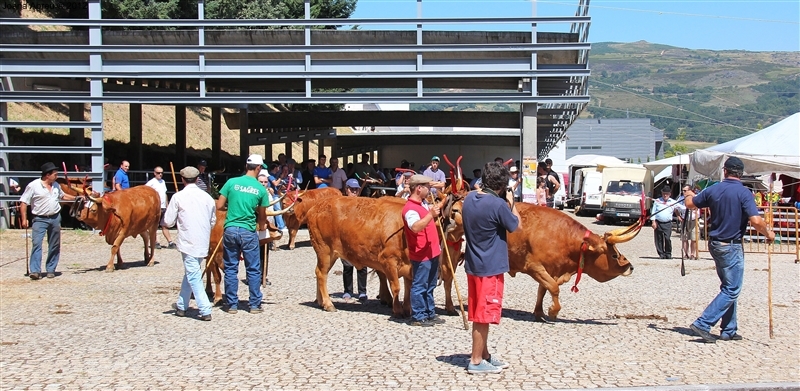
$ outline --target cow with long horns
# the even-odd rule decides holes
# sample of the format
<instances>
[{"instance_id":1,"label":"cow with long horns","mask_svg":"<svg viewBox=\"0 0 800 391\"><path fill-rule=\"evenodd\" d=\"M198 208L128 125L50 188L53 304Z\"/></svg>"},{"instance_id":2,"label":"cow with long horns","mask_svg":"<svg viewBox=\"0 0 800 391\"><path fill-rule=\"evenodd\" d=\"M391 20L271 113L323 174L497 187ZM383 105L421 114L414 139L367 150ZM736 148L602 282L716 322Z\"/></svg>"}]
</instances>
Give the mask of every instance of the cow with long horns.
<instances>
[{"instance_id":1,"label":"cow with long horns","mask_svg":"<svg viewBox=\"0 0 800 391\"><path fill-rule=\"evenodd\" d=\"M553 303L548 312L548 316L552 320L556 318L561 308L559 300L560 286L570 280L573 275L581 271L599 282L606 282L618 276L629 276L633 270L633 265L617 250L616 245L632 240L641 230L641 223L608 232L601 237L570 217L554 209L530 204L516 203L520 216L520 229L508 234L509 263L510 269L509 273L513 278L518 273L528 274L539 283L536 305L534 311L535 321L544 321L543 300L546 291L550 293ZM458 201L446 215L450 217L451 223L448 227L448 236L460 238L463 233L461 214L462 202ZM455 313L451 297L450 284L447 280L453 275L444 275L445 287L446 309L448 313ZM580 277L580 273L572 290L577 291L577 282Z\"/></svg>"},{"instance_id":2,"label":"cow with long horns","mask_svg":"<svg viewBox=\"0 0 800 391\"><path fill-rule=\"evenodd\" d=\"M160 199L158 193L153 189L147 186L138 186L127 189L108 193L100 197L92 195L86 188L81 189L71 188L87 196L85 203L76 203L77 208L73 208L71 212L77 219L94 228L101 230L100 235L105 237L106 242L112 246L110 258L105 271L114 271L114 258L117 258L117 265L120 269L123 263L120 251L121 245L125 238L140 235L144 243L144 260L149 267L154 265L153 257L160 214Z\"/></svg>"}]
</instances>

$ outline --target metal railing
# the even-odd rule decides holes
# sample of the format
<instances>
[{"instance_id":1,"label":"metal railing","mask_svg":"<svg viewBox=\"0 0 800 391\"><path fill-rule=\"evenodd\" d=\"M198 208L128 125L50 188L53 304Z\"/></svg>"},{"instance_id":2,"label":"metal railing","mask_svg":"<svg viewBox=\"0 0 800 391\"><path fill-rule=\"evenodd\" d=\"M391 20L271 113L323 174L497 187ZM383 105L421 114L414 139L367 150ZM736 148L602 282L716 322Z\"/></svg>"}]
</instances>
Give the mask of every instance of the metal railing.
<instances>
[{"instance_id":1,"label":"metal railing","mask_svg":"<svg viewBox=\"0 0 800 391\"><path fill-rule=\"evenodd\" d=\"M772 227L777 239L772 244L771 254L795 254L795 263L800 262L800 216L796 207L787 207L773 206L770 214L768 206L757 206L760 213L764 218L768 227ZM761 235L748 223L743 240L744 253L767 253L769 244L765 237ZM708 224L705 224L710 213L709 209L703 209L698 223L695 228L698 237L703 243L698 245L698 251L709 252L708 245Z\"/></svg>"}]
</instances>

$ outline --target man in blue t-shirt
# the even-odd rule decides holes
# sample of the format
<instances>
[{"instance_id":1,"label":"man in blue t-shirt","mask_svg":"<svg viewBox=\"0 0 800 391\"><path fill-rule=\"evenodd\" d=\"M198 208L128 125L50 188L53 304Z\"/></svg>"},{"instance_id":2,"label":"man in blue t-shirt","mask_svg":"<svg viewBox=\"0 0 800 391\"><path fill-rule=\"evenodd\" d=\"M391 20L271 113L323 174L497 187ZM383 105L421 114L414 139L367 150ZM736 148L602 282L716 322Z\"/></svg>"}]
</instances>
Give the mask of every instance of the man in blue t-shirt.
<instances>
[{"instance_id":1,"label":"man in blue t-shirt","mask_svg":"<svg viewBox=\"0 0 800 391\"><path fill-rule=\"evenodd\" d=\"M314 183L316 184L316 188L321 189L330 186L332 173L331 169L326 166L327 157L324 155L320 155L318 158L318 164L313 170Z\"/></svg>"},{"instance_id":2,"label":"man in blue t-shirt","mask_svg":"<svg viewBox=\"0 0 800 391\"><path fill-rule=\"evenodd\" d=\"M512 192L506 192L510 173L502 164L491 162L485 165L482 175L483 190L469 192L463 203L463 224L466 238L465 267L468 279L468 296L469 320L473 321L472 336L473 340L471 358L467 368L469 373L498 373L509 365L489 354L487 344L489 324L499 324L501 315L504 280L504 273L509 271L507 232L515 232L520 222L520 216L515 205Z\"/></svg>"},{"instance_id":3,"label":"man in blue t-shirt","mask_svg":"<svg viewBox=\"0 0 800 391\"><path fill-rule=\"evenodd\" d=\"M128 175L128 171L130 167L130 162L123 160L113 179L113 185L112 189L115 191L117 190L121 190L130 188L130 185Z\"/></svg>"},{"instance_id":4,"label":"man in blue t-shirt","mask_svg":"<svg viewBox=\"0 0 800 391\"><path fill-rule=\"evenodd\" d=\"M686 207L694 209L699 208L710 208L711 212L709 223L709 250L714 260L718 276L721 282L720 292L706 308L699 318L692 323L690 328L707 343L715 343L716 339L709 331L719 320L721 330L719 339L725 341L743 339L737 332L738 325L736 317L738 297L741 291L744 271L744 261L742 239L747 229L748 222L771 243L774 239L775 235L759 214L752 193L743 186L740 179L744 169L743 161L733 155L724 162L724 180L718 184L710 187L696 195L690 190L684 191Z\"/></svg>"}]
</instances>

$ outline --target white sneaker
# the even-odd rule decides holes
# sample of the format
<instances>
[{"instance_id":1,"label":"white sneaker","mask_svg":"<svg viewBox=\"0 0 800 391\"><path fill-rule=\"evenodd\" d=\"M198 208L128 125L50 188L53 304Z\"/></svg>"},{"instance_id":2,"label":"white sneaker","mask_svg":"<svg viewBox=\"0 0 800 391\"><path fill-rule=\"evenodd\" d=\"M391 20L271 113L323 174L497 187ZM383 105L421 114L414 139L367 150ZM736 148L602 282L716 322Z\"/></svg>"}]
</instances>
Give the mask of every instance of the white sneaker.
<instances>
[{"instance_id":1,"label":"white sneaker","mask_svg":"<svg viewBox=\"0 0 800 391\"><path fill-rule=\"evenodd\" d=\"M284 233L288 233L289 231L287 227L284 227L281 231Z\"/></svg>"},{"instance_id":2,"label":"white sneaker","mask_svg":"<svg viewBox=\"0 0 800 391\"><path fill-rule=\"evenodd\" d=\"M349 293L345 293L342 295L342 299L346 300L350 300L352 297Z\"/></svg>"}]
</instances>

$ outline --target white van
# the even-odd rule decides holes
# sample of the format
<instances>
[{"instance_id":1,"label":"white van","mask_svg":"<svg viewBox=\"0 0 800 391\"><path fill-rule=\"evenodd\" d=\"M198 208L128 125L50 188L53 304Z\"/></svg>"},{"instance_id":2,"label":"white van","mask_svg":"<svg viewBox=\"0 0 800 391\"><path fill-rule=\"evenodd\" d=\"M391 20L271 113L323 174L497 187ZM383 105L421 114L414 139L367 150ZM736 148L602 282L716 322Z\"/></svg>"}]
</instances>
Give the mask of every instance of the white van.
<instances>
[{"instance_id":1,"label":"white van","mask_svg":"<svg viewBox=\"0 0 800 391\"><path fill-rule=\"evenodd\" d=\"M603 193L602 172L598 172L595 167L582 169L582 179L580 191L581 196L579 212L584 215L596 214L602 212L603 198Z\"/></svg>"},{"instance_id":2,"label":"white van","mask_svg":"<svg viewBox=\"0 0 800 391\"><path fill-rule=\"evenodd\" d=\"M560 187L556 192L554 196L554 207L560 209L558 210L563 210L567 204L568 197L567 195L569 191L570 184L568 175L555 172L559 175L560 183Z\"/></svg>"}]
</instances>

